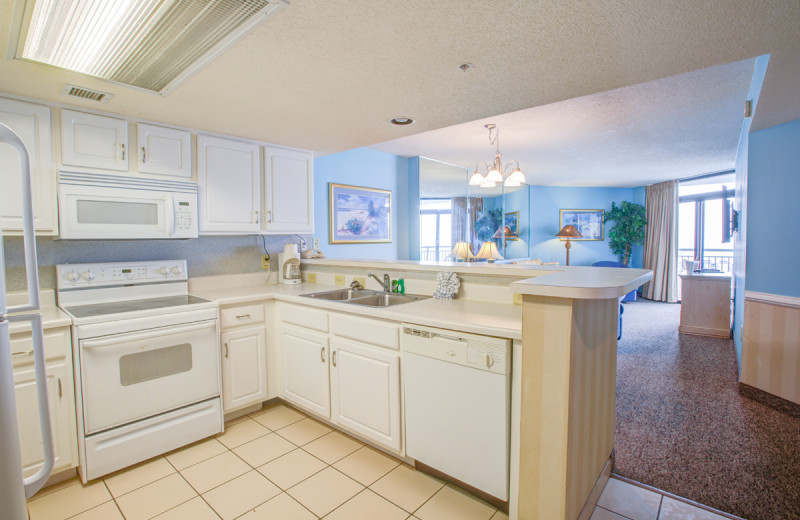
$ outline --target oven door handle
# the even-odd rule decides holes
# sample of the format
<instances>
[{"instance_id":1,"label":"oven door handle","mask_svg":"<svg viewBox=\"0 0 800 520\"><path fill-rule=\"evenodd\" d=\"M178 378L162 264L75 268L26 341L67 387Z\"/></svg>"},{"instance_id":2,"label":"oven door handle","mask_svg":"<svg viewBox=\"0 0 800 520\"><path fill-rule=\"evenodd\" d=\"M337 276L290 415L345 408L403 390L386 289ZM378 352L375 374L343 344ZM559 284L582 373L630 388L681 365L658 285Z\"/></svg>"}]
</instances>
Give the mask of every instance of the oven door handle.
<instances>
[{"instance_id":1,"label":"oven door handle","mask_svg":"<svg viewBox=\"0 0 800 520\"><path fill-rule=\"evenodd\" d=\"M140 341L155 338L162 338L167 335L186 333L211 328L216 328L216 321L212 320L195 324L181 326L162 328L146 332L128 333L92 340L82 340L80 343L82 349L93 349L116 345L122 342Z\"/></svg>"}]
</instances>

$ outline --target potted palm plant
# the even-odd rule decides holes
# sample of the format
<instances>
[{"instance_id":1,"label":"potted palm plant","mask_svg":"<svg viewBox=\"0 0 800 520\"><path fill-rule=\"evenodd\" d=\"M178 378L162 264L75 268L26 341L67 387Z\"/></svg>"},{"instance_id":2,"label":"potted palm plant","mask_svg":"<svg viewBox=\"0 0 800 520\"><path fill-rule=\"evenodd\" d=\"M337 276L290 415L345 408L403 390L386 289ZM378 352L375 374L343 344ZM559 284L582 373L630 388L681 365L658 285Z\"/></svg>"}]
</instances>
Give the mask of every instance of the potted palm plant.
<instances>
[{"instance_id":1,"label":"potted palm plant","mask_svg":"<svg viewBox=\"0 0 800 520\"><path fill-rule=\"evenodd\" d=\"M609 246L614 254L618 256L621 262L627 266L629 263L633 246L643 243L645 236L645 227L647 223L644 206L626 201L622 201L619 207L613 201L611 211L605 213L604 222L614 221L614 225L608 233L609 239Z\"/></svg>"}]
</instances>

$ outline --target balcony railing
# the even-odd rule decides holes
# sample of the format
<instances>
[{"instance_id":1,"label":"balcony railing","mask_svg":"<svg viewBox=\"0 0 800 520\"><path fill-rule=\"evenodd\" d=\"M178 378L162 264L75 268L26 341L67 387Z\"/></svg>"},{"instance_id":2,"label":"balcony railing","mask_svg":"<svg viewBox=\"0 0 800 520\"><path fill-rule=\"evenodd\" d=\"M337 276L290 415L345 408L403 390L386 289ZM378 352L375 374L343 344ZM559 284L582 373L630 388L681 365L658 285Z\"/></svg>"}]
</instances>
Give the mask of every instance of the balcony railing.
<instances>
[{"instance_id":1,"label":"balcony railing","mask_svg":"<svg viewBox=\"0 0 800 520\"><path fill-rule=\"evenodd\" d=\"M447 246L439 246L438 248L435 246L420 246L420 261L425 262L435 262L439 261L443 262L452 260L450 255L453 247L449 245Z\"/></svg>"}]
</instances>

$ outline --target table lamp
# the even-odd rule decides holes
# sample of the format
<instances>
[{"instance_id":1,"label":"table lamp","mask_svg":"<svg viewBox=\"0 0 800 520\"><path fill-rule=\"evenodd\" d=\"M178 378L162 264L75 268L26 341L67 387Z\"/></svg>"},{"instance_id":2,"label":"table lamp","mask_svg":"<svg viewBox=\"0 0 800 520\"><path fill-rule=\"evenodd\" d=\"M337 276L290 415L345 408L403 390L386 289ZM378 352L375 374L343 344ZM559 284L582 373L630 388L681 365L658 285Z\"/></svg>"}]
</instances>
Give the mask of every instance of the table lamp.
<instances>
[{"instance_id":1,"label":"table lamp","mask_svg":"<svg viewBox=\"0 0 800 520\"><path fill-rule=\"evenodd\" d=\"M493 263L497 259L503 259L494 241L488 241L483 243L478 253L474 258L482 259L486 259L488 263Z\"/></svg>"},{"instance_id":2,"label":"table lamp","mask_svg":"<svg viewBox=\"0 0 800 520\"><path fill-rule=\"evenodd\" d=\"M456 243L451 253L451 257L456 259L458 261L463 261L475 258L475 257L471 250L470 246L467 242L461 241Z\"/></svg>"},{"instance_id":3,"label":"table lamp","mask_svg":"<svg viewBox=\"0 0 800 520\"><path fill-rule=\"evenodd\" d=\"M570 238L581 238L582 235L577 229L574 225L565 225L557 234L556 236L562 238L566 238L566 242L565 246L566 250L566 265L569 266L569 254L571 246Z\"/></svg>"}]
</instances>

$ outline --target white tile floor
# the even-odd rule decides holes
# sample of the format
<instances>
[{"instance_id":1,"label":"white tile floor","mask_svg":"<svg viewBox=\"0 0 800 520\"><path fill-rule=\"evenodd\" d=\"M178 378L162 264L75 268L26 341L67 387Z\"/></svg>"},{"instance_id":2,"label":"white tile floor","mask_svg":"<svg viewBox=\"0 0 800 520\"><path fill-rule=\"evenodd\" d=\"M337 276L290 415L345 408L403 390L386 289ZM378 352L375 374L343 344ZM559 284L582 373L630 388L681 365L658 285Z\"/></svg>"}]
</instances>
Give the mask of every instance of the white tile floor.
<instances>
[{"instance_id":1,"label":"white tile floor","mask_svg":"<svg viewBox=\"0 0 800 520\"><path fill-rule=\"evenodd\" d=\"M234 520L300 520L324 518L328 520L367 519L400 520L500 520L508 518L506 514L458 488L431 477L283 405L277 405L228 422L225 433L126 469L84 486L75 478L44 489L30 500L28 506L31 520ZM591 520L667 520L680 519L717 520L721 517L612 478L606 487Z\"/></svg>"}]
</instances>

